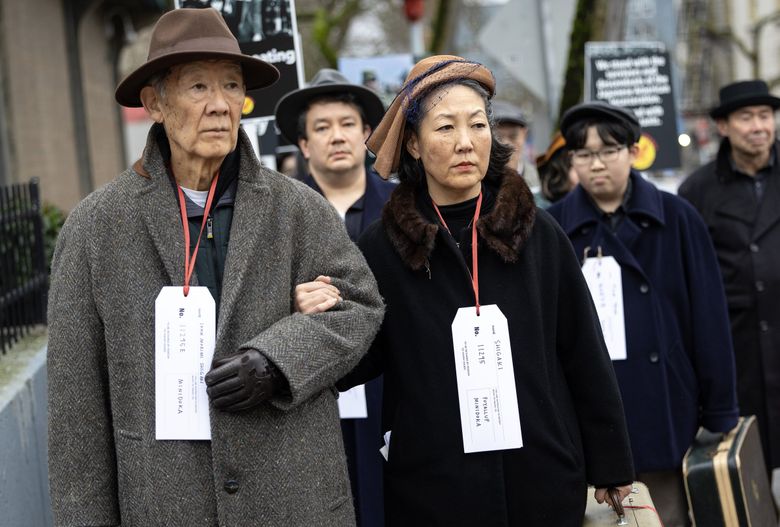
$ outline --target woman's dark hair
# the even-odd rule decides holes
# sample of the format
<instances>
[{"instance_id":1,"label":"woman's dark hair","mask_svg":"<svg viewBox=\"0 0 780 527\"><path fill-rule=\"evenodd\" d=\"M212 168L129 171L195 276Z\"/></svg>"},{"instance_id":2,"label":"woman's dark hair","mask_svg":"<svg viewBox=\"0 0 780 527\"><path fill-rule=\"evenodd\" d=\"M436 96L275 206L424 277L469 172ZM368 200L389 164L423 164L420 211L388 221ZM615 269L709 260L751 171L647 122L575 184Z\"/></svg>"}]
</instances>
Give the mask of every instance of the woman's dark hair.
<instances>
[{"instance_id":1,"label":"woman's dark hair","mask_svg":"<svg viewBox=\"0 0 780 527\"><path fill-rule=\"evenodd\" d=\"M569 179L569 172L571 165L567 149L561 148L553 154L547 162L538 167L538 172L543 196L551 202L556 202L564 197L570 192L572 185Z\"/></svg>"},{"instance_id":2,"label":"woman's dark hair","mask_svg":"<svg viewBox=\"0 0 780 527\"><path fill-rule=\"evenodd\" d=\"M605 120L585 119L574 123L567 129L564 136L567 147L571 150L582 149L587 141L587 132L590 126L595 127L599 136L605 145L625 145L630 147L634 144L632 138L634 133L628 125L616 120Z\"/></svg>"},{"instance_id":3,"label":"woman's dark hair","mask_svg":"<svg viewBox=\"0 0 780 527\"><path fill-rule=\"evenodd\" d=\"M499 141L494 130L495 126L489 94L482 85L472 79L461 79L438 85L432 88L425 94L412 103L406 117L406 128L401 147L398 175L399 181L403 183L410 183L417 187L423 185L425 181L425 172L421 161L415 160L407 150L406 145L412 133L418 134L420 124L425 116L426 103L431 95L438 93L440 89L456 85L466 86L472 89L481 96L485 104L491 135L491 148L486 180L500 179L505 167L513 152L513 148Z\"/></svg>"}]
</instances>

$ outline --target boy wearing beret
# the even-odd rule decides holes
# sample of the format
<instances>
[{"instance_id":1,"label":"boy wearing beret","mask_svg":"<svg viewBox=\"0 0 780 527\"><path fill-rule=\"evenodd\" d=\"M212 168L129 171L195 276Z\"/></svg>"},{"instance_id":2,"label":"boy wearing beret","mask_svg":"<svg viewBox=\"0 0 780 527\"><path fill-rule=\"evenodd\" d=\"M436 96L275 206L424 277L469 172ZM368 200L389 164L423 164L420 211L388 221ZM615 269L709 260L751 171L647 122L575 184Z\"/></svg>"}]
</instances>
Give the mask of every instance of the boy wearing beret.
<instances>
[{"instance_id":1,"label":"boy wearing beret","mask_svg":"<svg viewBox=\"0 0 780 527\"><path fill-rule=\"evenodd\" d=\"M724 293L715 253L702 219L686 201L657 189L632 168L641 132L639 122L630 111L601 102L576 105L565 113L560 126L580 183L568 196L548 209L569 237L582 262L599 313L623 399L638 481L646 482L665 526L690 525L681 470L683 457L700 425L714 432L726 432L737 424L734 360Z\"/></svg>"}]
</instances>

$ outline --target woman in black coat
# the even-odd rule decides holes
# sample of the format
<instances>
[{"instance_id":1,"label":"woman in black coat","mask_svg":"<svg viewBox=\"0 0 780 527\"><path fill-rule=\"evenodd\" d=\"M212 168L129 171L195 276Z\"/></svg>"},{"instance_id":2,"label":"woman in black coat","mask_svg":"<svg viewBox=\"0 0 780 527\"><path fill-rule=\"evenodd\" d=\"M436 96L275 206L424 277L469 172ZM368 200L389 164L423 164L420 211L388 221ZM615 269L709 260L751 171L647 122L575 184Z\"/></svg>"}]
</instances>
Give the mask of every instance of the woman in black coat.
<instances>
[{"instance_id":1,"label":"woman in black coat","mask_svg":"<svg viewBox=\"0 0 780 527\"><path fill-rule=\"evenodd\" d=\"M515 171L503 168L510 149L494 140L490 117L494 78L484 66L453 56L436 56L419 62L367 144L377 155L375 166L384 177L397 170L401 182L383 211L383 217L366 231L359 242L387 304L385 322L368 355L338 387L344 389L385 373L383 423L390 436L385 481L387 525L538 525L551 526L582 525L587 483L597 486L597 498L603 502L607 487L618 487L622 498L628 493L633 472L622 403L588 290L566 236L546 213L536 210L531 192ZM487 364L492 368L485 384L467 389L464 373L472 374ZM501 339L501 316L508 324L508 338ZM506 375L514 382L513 390L507 390Z\"/></svg>"}]
</instances>

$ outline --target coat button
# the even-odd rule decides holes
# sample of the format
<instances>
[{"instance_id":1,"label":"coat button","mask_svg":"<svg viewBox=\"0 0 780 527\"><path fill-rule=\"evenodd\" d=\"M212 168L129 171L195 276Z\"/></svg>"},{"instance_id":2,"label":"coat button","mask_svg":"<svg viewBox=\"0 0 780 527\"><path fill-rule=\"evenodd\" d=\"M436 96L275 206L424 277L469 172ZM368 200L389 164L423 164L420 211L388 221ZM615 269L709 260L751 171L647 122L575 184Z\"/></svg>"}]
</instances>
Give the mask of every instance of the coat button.
<instances>
[{"instance_id":1,"label":"coat button","mask_svg":"<svg viewBox=\"0 0 780 527\"><path fill-rule=\"evenodd\" d=\"M239 485L237 481L233 479L230 479L224 482L224 489L227 493L232 494L236 493L239 489Z\"/></svg>"},{"instance_id":2,"label":"coat button","mask_svg":"<svg viewBox=\"0 0 780 527\"><path fill-rule=\"evenodd\" d=\"M651 352L649 356L649 359L651 363L658 363L659 361L659 354L656 352Z\"/></svg>"},{"instance_id":3,"label":"coat button","mask_svg":"<svg viewBox=\"0 0 780 527\"><path fill-rule=\"evenodd\" d=\"M641 284L639 289L642 294L644 294L648 293L649 289L649 286L646 284Z\"/></svg>"},{"instance_id":4,"label":"coat button","mask_svg":"<svg viewBox=\"0 0 780 527\"><path fill-rule=\"evenodd\" d=\"M763 281L756 281L755 284L755 288L757 292L762 292L765 290L765 286Z\"/></svg>"},{"instance_id":5,"label":"coat button","mask_svg":"<svg viewBox=\"0 0 780 527\"><path fill-rule=\"evenodd\" d=\"M763 332L767 332L769 329L769 324L767 321L763 320L759 322L760 328L760 330Z\"/></svg>"},{"instance_id":6,"label":"coat button","mask_svg":"<svg viewBox=\"0 0 780 527\"><path fill-rule=\"evenodd\" d=\"M754 253L760 252L759 251L759 247L757 244L753 243L752 242L749 246L749 250Z\"/></svg>"}]
</instances>

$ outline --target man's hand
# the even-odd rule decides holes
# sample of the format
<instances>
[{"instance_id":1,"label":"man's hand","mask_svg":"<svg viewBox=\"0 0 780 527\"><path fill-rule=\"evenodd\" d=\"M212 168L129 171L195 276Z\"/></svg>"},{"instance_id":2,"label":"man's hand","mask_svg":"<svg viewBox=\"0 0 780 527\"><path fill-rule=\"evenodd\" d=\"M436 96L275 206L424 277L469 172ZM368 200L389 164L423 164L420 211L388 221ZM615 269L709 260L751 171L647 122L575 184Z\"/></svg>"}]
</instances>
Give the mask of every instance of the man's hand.
<instances>
[{"instance_id":1,"label":"man's hand","mask_svg":"<svg viewBox=\"0 0 780 527\"><path fill-rule=\"evenodd\" d=\"M295 310L300 313L305 314L312 314L324 312L333 307L342 300L339 291L335 286L331 285L331 277L319 275L314 281L300 284L295 287Z\"/></svg>"},{"instance_id":2,"label":"man's hand","mask_svg":"<svg viewBox=\"0 0 780 527\"><path fill-rule=\"evenodd\" d=\"M598 504L604 503L606 501L610 507L615 508L615 504L613 503L611 498L608 493L608 489L604 488L596 488L594 496ZM613 487L618 491L619 495L619 500L622 504L623 499L630 494L632 489L632 484L619 487Z\"/></svg>"},{"instance_id":3,"label":"man's hand","mask_svg":"<svg viewBox=\"0 0 780 527\"><path fill-rule=\"evenodd\" d=\"M248 349L235 356L215 361L212 368L205 377L208 395L214 407L224 411L236 411L245 410L256 406L272 397L276 392L284 386L284 378L278 370L265 356L255 349Z\"/></svg>"}]
</instances>

